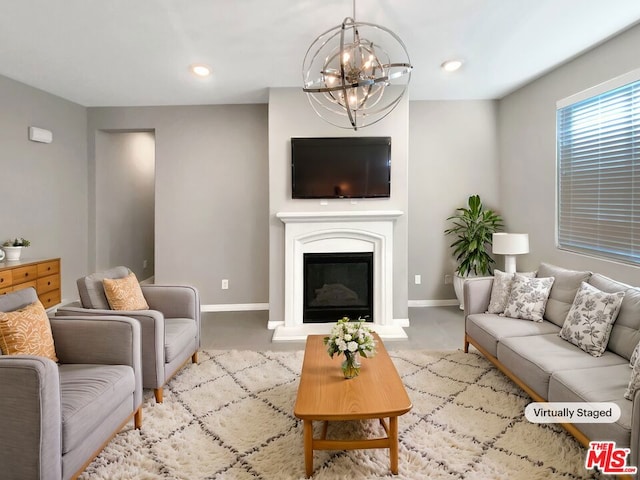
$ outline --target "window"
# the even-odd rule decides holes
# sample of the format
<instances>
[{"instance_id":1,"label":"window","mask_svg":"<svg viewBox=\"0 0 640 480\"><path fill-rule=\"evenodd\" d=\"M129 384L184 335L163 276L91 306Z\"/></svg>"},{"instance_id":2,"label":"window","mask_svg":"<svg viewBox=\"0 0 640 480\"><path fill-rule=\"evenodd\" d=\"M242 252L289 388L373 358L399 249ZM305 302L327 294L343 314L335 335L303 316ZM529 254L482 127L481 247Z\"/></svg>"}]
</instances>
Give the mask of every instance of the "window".
<instances>
[{"instance_id":1,"label":"window","mask_svg":"<svg viewBox=\"0 0 640 480\"><path fill-rule=\"evenodd\" d=\"M558 190L557 239L559 248L640 265L640 70L629 74L559 102L557 113L557 146Z\"/></svg>"}]
</instances>

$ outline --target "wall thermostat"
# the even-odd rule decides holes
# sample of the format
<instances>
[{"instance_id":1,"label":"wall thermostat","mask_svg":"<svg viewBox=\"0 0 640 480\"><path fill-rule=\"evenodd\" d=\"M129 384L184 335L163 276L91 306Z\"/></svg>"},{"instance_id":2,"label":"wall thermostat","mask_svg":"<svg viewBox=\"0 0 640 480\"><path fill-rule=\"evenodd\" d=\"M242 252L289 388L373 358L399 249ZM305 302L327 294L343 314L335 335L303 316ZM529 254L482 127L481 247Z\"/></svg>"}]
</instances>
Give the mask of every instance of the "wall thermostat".
<instances>
[{"instance_id":1,"label":"wall thermostat","mask_svg":"<svg viewBox=\"0 0 640 480\"><path fill-rule=\"evenodd\" d=\"M51 143L53 138L51 131L42 128L34 127L29 127L29 140L36 142L45 143Z\"/></svg>"}]
</instances>

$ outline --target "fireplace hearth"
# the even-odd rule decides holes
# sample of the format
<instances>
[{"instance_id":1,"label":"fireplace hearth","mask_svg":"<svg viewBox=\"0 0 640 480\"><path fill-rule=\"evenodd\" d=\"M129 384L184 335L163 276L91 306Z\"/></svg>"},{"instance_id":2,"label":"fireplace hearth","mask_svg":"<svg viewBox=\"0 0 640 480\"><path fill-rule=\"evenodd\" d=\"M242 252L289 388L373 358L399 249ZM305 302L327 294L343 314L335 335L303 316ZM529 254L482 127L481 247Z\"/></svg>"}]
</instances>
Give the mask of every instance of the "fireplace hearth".
<instances>
[{"instance_id":1,"label":"fireplace hearth","mask_svg":"<svg viewBox=\"0 0 640 480\"><path fill-rule=\"evenodd\" d=\"M368 322L373 322L373 252L367 252L345 253L304 253L304 290L303 323L315 323L334 322L345 316L354 319L361 318Z\"/></svg>"}]
</instances>

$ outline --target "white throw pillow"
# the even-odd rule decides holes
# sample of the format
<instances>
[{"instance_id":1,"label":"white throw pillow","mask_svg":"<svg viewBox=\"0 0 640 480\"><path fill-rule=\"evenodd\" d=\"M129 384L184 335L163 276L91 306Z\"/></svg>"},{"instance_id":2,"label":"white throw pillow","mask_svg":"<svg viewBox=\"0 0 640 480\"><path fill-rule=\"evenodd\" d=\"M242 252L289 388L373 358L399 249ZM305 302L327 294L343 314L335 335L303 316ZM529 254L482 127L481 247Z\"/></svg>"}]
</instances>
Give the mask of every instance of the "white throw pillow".
<instances>
[{"instance_id":1,"label":"white throw pillow","mask_svg":"<svg viewBox=\"0 0 640 480\"><path fill-rule=\"evenodd\" d=\"M612 293L604 292L583 281L578 291L561 330L559 336L580 348L595 357L600 357L606 349L613 324L617 317L624 295L624 291Z\"/></svg>"},{"instance_id":2,"label":"white throw pillow","mask_svg":"<svg viewBox=\"0 0 640 480\"><path fill-rule=\"evenodd\" d=\"M545 308L554 279L553 277L539 278L530 278L515 272L511 290L503 316L514 318L526 319L538 322L542 322Z\"/></svg>"},{"instance_id":3,"label":"white throw pillow","mask_svg":"<svg viewBox=\"0 0 640 480\"><path fill-rule=\"evenodd\" d=\"M492 288L490 301L488 306L487 313L498 314L503 313L507 304L511 290L514 276L514 273L508 273L495 269L494 272L494 279ZM519 275L530 277L535 277L537 272L518 272Z\"/></svg>"}]
</instances>

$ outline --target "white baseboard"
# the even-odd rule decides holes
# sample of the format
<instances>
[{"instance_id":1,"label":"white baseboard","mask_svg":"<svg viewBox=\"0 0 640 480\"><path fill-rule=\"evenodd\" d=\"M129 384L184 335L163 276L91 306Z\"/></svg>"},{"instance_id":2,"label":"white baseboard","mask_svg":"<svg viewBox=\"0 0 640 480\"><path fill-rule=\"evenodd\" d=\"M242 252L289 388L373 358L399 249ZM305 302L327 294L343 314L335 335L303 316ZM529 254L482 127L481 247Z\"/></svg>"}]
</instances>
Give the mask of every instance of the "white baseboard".
<instances>
[{"instance_id":1,"label":"white baseboard","mask_svg":"<svg viewBox=\"0 0 640 480\"><path fill-rule=\"evenodd\" d=\"M455 299L449 299L445 300L408 300L408 307L427 307L448 306L456 306L460 303Z\"/></svg>"},{"instance_id":2,"label":"white baseboard","mask_svg":"<svg viewBox=\"0 0 640 480\"><path fill-rule=\"evenodd\" d=\"M269 303L253 303L251 304L215 304L201 305L201 312L222 312L245 311L258 311L269 310Z\"/></svg>"}]
</instances>

